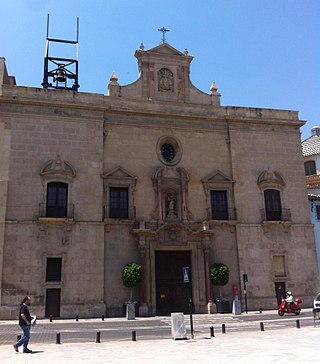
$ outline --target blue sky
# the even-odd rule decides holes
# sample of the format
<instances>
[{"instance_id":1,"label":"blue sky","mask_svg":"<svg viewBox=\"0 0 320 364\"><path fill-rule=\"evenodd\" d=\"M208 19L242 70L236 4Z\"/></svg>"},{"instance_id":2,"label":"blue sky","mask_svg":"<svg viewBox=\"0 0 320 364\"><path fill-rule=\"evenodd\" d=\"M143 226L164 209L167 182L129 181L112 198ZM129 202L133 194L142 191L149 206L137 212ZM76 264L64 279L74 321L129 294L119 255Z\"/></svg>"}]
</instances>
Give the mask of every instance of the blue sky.
<instances>
[{"instance_id":1,"label":"blue sky","mask_svg":"<svg viewBox=\"0 0 320 364\"><path fill-rule=\"evenodd\" d=\"M162 34L156 30L163 26L171 30L166 36L169 44L181 51L187 48L194 59L191 65L191 79L194 85L207 93L214 80L222 96L222 105L298 110L300 119L309 121L302 129L302 139L309 137L311 127L320 123L320 0L186 0L182 1L122 0L93 0L89 1L75 0L0 0L0 56L5 57L9 74L14 75L18 85L41 87L46 34L47 13L51 15L49 36L74 40L76 36L76 18L80 18L79 55L79 74L80 92L106 93L108 82L112 71L116 71L121 85L133 82L138 76L137 62L133 54L142 41L148 50L160 44ZM67 49L58 49L56 56L69 56Z\"/></svg>"}]
</instances>

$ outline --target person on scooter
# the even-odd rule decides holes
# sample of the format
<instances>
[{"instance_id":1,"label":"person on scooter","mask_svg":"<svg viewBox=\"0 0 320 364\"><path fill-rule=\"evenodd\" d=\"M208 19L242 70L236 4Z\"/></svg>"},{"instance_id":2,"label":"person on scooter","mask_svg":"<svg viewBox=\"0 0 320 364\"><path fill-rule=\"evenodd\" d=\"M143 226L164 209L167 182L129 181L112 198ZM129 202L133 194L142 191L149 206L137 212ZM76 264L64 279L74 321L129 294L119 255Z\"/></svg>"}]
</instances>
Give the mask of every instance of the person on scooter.
<instances>
[{"instance_id":1,"label":"person on scooter","mask_svg":"<svg viewBox=\"0 0 320 364\"><path fill-rule=\"evenodd\" d=\"M292 306L294 303L294 299L291 291L288 291L286 295L287 295L286 300L287 305L288 305Z\"/></svg>"}]
</instances>

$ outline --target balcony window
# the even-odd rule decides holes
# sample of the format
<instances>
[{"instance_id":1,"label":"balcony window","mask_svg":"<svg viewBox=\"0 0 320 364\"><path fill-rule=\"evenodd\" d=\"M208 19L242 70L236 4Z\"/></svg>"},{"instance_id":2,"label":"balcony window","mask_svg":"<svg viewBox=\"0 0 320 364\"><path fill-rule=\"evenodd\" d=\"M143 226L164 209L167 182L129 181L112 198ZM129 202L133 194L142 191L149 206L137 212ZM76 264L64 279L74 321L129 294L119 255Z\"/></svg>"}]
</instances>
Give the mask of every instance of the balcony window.
<instances>
[{"instance_id":1,"label":"balcony window","mask_svg":"<svg viewBox=\"0 0 320 364\"><path fill-rule=\"evenodd\" d=\"M227 191L211 191L211 219L214 220L228 220L228 212L227 195Z\"/></svg>"},{"instance_id":2,"label":"balcony window","mask_svg":"<svg viewBox=\"0 0 320 364\"><path fill-rule=\"evenodd\" d=\"M264 191L265 204L266 220L276 221L280 221L282 220L281 215L281 204L280 193L278 190L270 189L269 189Z\"/></svg>"},{"instance_id":3,"label":"balcony window","mask_svg":"<svg viewBox=\"0 0 320 364\"><path fill-rule=\"evenodd\" d=\"M123 219L128 219L128 188L123 188L111 187L110 190L110 218Z\"/></svg>"},{"instance_id":4,"label":"balcony window","mask_svg":"<svg viewBox=\"0 0 320 364\"><path fill-rule=\"evenodd\" d=\"M67 217L68 188L68 184L59 182L51 182L53 183L48 183L47 188L47 199L46 216L48 217L63 218Z\"/></svg>"}]
</instances>

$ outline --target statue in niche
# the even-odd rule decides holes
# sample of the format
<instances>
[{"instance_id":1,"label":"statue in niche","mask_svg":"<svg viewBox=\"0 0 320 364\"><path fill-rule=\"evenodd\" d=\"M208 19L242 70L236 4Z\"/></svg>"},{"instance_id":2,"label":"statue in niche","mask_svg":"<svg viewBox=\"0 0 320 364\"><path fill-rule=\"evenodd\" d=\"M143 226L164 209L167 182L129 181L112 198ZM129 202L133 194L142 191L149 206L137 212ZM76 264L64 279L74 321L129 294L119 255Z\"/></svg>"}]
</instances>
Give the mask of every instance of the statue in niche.
<instances>
[{"instance_id":1,"label":"statue in niche","mask_svg":"<svg viewBox=\"0 0 320 364\"><path fill-rule=\"evenodd\" d=\"M169 69L163 68L158 71L158 87L159 91L172 92L174 91L173 85L174 86L173 78L173 74Z\"/></svg>"},{"instance_id":2,"label":"statue in niche","mask_svg":"<svg viewBox=\"0 0 320 364\"><path fill-rule=\"evenodd\" d=\"M177 216L175 212L175 202L176 204L175 197L172 195L168 195L167 200L167 207L168 205L167 216L165 217L170 218L177 218Z\"/></svg>"}]
</instances>

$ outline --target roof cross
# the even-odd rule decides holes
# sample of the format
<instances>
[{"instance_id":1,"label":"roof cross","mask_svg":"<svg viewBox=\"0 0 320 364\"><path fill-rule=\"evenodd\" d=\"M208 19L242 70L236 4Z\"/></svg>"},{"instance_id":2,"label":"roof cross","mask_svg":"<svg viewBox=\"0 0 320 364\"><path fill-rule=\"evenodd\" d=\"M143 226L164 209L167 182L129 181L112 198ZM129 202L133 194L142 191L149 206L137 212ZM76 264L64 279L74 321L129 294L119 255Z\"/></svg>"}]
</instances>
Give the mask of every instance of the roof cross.
<instances>
[{"instance_id":1,"label":"roof cross","mask_svg":"<svg viewBox=\"0 0 320 364\"><path fill-rule=\"evenodd\" d=\"M169 30L164 27L163 27L160 29L157 30L163 33L162 39L160 40L162 40L162 44L166 43L165 33L171 31Z\"/></svg>"}]
</instances>

